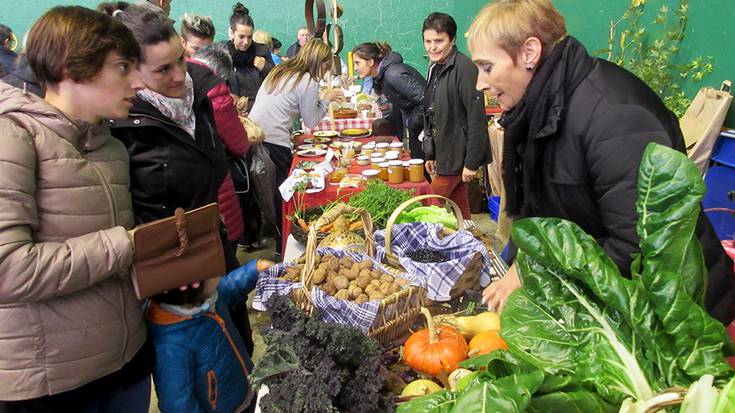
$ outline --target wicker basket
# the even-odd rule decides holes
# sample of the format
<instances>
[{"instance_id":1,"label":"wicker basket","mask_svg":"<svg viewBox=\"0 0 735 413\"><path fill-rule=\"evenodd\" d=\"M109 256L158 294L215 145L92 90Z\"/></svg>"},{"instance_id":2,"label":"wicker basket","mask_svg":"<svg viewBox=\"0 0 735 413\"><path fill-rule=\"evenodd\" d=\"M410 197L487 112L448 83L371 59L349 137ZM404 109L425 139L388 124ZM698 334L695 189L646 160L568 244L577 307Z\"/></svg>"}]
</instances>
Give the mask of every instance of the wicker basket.
<instances>
[{"instance_id":1,"label":"wicker basket","mask_svg":"<svg viewBox=\"0 0 735 413\"><path fill-rule=\"evenodd\" d=\"M424 302L425 290L416 286L410 286L381 300L375 319L367 334L382 344L386 345L406 332L419 314ZM312 282L315 269L317 242L317 233L316 229L333 222L342 214L359 214L363 222L366 236L366 254L371 257L375 257L375 242L372 235L373 231L372 220L368 212L361 208L355 208L345 204L338 204L323 215L310 227L304 256L305 262L301 282L302 286L292 292L292 299L300 308L310 314L313 312L314 307L311 296Z\"/></svg>"},{"instance_id":2,"label":"wicker basket","mask_svg":"<svg viewBox=\"0 0 735 413\"><path fill-rule=\"evenodd\" d=\"M391 267L400 272L406 272L399 259L391 250L392 231L396 220L407 207L417 202L434 198L442 200L451 206L458 223L457 230L460 231L464 230L464 223L461 212L458 205L451 200L440 195L431 194L427 194L412 198L399 205L389 218L386 225L385 236L385 256L383 263ZM460 277L450 291L450 296L452 300L463 295L466 290L470 290L479 289L483 263L483 258L480 252L475 253L466 269L465 273ZM441 237L448 236L456 232L450 229L443 228L439 235Z\"/></svg>"}]
</instances>

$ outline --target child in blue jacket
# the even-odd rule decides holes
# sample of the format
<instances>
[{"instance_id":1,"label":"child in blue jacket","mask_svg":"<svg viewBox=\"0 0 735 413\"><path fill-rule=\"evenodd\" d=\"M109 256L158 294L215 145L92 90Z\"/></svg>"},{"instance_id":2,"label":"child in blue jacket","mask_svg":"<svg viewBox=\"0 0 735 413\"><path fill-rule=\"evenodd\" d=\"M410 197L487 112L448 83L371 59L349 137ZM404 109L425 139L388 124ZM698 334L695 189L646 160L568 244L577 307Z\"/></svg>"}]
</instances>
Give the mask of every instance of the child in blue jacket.
<instances>
[{"instance_id":1,"label":"child in blue jacket","mask_svg":"<svg viewBox=\"0 0 735 413\"><path fill-rule=\"evenodd\" d=\"M151 298L146 310L150 336L153 342L157 358L153 374L160 409L162 413L184 412L188 413L209 412L240 412L248 406L252 398L248 377L253 368L253 364L242 340L230 317L228 308L239 302L255 287L259 273L274 264L263 260L253 260L221 278L214 292L203 299L193 300L197 304L173 305ZM204 292L207 284L217 283L217 279L205 281Z\"/></svg>"}]
</instances>

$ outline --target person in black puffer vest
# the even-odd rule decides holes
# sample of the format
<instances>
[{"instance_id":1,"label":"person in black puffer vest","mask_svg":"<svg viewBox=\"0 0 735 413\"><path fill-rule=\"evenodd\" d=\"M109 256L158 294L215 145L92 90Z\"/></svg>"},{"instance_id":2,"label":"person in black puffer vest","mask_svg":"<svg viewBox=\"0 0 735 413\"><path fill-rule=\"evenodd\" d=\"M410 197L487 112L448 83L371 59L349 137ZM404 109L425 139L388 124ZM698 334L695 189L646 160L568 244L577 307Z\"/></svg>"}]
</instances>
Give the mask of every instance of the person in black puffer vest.
<instances>
[{"instance_id":1,"label":"person in black puffer vest","mask_svg":"<svg viewBox=\"0 0 735 413\"><path fill-rule=\"evenodd\" d=\"M480 13L469 31L468 45L479 71L477 88L492 93L505 112L500 121L505 130L503 154L503 178L507 196L506 211L516 219L526 217L557 217L572 221L597 240L625 276L630 276L631 255L639 251L636 227L638 218L636 210L638 172L645 146L653 142L685 152L684 142L677 118L645 83L626 70L608 61L591 57L580 42L567 34L564 19L549 0L522 0L492 3ZM733 320L735 309L735 282L732 262L725 254L708 220L702 213L695 233L702 244L706 266L709 272L704 307L713 317L727 325ZM521 286L514 264L507 276L486 288L483 299L495 309L501 308L510 293Z\"/></svg>"},{"instance_id":2,"label":"person in black puffer vest","mask_svg":"<svg viewBox=\"0 0 735 413\"><path fill-rule=\"evenodd\" d=\"M424 159L424 155L418 138L423 129L423 115L422 104L427 80L414 68L404 63L401 55L393 51L387 43L371 42L361 44L353 48L354 63L358 76L362 79L369 76L373 78L376 91L386 97L394 107L400 109L403 125L408 131L410 152L412 157Z\"/></svg>"}]
</instances>

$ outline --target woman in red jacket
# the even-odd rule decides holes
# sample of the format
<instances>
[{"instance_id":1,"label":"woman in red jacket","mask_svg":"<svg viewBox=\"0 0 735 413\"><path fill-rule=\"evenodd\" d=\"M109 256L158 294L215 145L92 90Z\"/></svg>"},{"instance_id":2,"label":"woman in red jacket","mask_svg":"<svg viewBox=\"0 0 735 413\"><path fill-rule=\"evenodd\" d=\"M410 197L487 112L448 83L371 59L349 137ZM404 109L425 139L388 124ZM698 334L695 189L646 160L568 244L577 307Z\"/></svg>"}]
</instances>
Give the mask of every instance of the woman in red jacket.
<instances>
[{"instance_id":1,"label":"woman in red jacket","mask_svg":"<svg viewBox=\"0 0 735 413\"><path fill-rule=\"evenodd\" d=\"M247 134L238 117L230 91L225 81L232 69L232 61L227 50L211 45L197 51L192 58L187 59L188 62L206 67L214 73L205 80L206 93L212 104L217 132L224 144L228 156L234 158L243 158L249 150L249 145ZM234 246L243 234L244 229L242 213L231 175L229 172L219 189L218 201L225 226L227 230L227 238Z\"/></svg>"}]
</instances>

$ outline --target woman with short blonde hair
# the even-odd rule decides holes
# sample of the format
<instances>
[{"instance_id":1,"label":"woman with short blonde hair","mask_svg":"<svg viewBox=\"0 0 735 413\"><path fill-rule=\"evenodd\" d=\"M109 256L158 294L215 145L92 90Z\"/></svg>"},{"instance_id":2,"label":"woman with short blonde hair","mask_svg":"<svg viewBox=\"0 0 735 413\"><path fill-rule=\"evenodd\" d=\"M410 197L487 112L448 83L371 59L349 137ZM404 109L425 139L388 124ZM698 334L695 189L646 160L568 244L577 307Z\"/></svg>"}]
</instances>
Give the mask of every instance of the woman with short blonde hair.
<instances>
[{"instance_id":1,"label":"woman with short blonde hair","mask_svg":"<svg viewBox=\"0 0 735 413\"><path fill-rule=\"evenodd\" d=\"M566 34L565 21L550 0L498 0L484 8L475 19L468 33L468 46L479 72L476 88L492 94L505 112L499 121L505 130L503 154L503 178L506 195L506 212L512 217L558 217L574 222L596 239L625 275L630 275L632 257L639 253L636 209L638 172L644 148L652 141L684 152L684 144L677 117L668 110L654 91L628 71L608 61L591 57L580 41ZM711 315L726 324L732 320L735 309L735 282L732 275L732 268L708 221L702 216L700 227L696 234L708 254L706 260L709 276L704 306ZM502 307L510 293L522 285L514 264L506 277L490 285L484 292L484 301L497 310Z\"/></svg>"}]
</instances>

